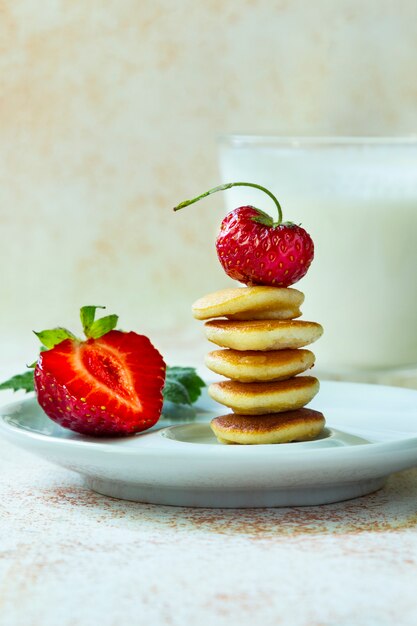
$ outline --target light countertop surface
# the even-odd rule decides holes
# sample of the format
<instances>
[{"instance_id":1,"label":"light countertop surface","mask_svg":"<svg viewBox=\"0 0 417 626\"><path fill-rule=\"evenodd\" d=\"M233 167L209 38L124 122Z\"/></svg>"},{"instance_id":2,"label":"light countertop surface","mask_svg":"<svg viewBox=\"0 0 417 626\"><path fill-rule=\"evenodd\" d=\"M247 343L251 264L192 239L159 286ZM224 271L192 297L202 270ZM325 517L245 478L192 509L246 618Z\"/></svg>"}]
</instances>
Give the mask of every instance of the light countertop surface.
<instances>
[{"instance_id":1,"label":"light countertop surface","mask_svg":"<svg viewBox=\"0 0 417 626\"><path fill-rule=\"evenodd\" d=\"M117 626L126 624L171 625L221 625L360 626L416 625L417 621L417 469L393 475L384 489L367 497L337 504L304 508L225 510L180 508L133 503L108 498L89 491L77 475L49 464L0 440L0 626Z\"/></svg>"}]
</instances>

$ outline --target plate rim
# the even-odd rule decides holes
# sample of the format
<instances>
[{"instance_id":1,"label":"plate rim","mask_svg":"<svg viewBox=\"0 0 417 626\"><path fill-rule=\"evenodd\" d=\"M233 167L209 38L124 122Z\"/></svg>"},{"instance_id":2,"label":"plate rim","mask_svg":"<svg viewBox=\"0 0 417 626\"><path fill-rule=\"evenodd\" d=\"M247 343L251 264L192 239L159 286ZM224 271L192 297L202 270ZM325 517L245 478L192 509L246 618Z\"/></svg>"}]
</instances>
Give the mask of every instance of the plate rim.
<instances>
[{"instance_id":1,"label":"plate rim","mask_svg":"<svg viewBox=\"0 0 417 626\"><path fill-rule=\"evenodd\" d=\"M126 438L113 437L102 440L91 437L83 439L68 439L33 431L8 422L6 412L20 405L36 401L35 393L31 393L18 400L0 405L0 433L9 440L13 438L14 445L19 445L16 440L27 440L52 447L60 446L84 449L92 448L98 452L126 456L132 456L152 454L163 449L163 437L159 436L159 444L134 447L114 446L110 444L122 441ZM269 444L230 446L199 443L197 447L193 442L177 441L172 441L173 445L165 446L164 453L171 454L175 451L175 455L200 456L202 452L206 453L233 456L245 454L248 459L255 458L259 459L259 451L263 449L263 456L276 456L277 444ZM371 442L355 446L327 448L312 447L303 449L303 455L326 457L352 455L360 456L365 452L371 449L375 452L395 451L399 452L417 448L417 426L416 434L407 438L397 439L393 441ZM393 386L345 381L322 380L321 382L336 387L359 387L363 389L368 388L393 391L402 395L416 396L416 417L417 415L417 390ZM294 448L293 444L279 444L280 458L283 454L291 456L299 455L298 447ZM127 438L132 440L136 437L139 442L142 435L154 436L158 434L158 429L150 432L145 431ZM177 424L169 424L175 427Z\"/></svg>"}]
</instances>

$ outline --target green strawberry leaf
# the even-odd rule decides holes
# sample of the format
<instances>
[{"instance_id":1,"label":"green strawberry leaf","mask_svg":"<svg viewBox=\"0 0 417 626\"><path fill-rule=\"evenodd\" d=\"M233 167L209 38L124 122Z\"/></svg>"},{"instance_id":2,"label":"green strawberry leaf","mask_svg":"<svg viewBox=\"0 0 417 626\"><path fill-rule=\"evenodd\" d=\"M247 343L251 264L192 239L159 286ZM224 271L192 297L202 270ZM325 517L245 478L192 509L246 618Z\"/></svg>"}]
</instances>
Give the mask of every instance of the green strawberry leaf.
<instances>
[{"instance_id":1,"label":"green strawberry leaf","mask_svg":"<svg viewBox=\"0 0 417 626\"><path fill-rule=\"evenodd\" d=\"M59 327L54 329L41 331L39 332L33 331L36 336L38 337L45 348L50 349L67 339L77 339L71 332L64 328Z\"/></svg>"},{"instance_id":2,"label":"green strawberry leaf","mask_svg":"<svg viewBox=\"0 0 417 626\"><path fill-rule=\"evenodd\" d=\"M0 390L7 390L9 389L14 391L23 390L27 393L33 391L34 391L34 378L33 371L31 370L22 374L16 375L7 380L0 384Z\"/></svg>"},{"instance_id":3,"label":"green strawberry leaf","mask_svg":"<svg viewBox=\"0 0 417 626\"><path fill-rule=\"evenodd\" d=\"M171 366L173 367L167 367L166 374L166 380L164 390L164 398L173 402L178 403L192 404L200 397L202 388L206 386L204 382L197 374L195 368L187 367ZM180 392L179 384L183 388Z\"/></svg>"},{"instance_id":4,"label":"green strawberry leaf","mask_svg":"<svg viewBox=\"0 0 417 626\"><path fill-rule=\"evenodd\" d=\"M108 333L116 327L118 320L118 316L114 314L112 315L106 316L95 321L90 327L87 334L86 332L87 337L97 339Z\"/></svg>"},{"instance_id":5,"label":"green strawberry leaf","mask_svg":"<svg viewBox=\"0 0 417 626\"><path fill-rule=\"evenodd\" d=\"M86 338L92 338L97 339L114 329L117 325L118 319L118 315L109 315L97 320L95 320L96 309L104 309L107 307L101 306L83 306L80 311L80 316Z\"/></svg>"},{"instance_id":6,"label":"green strawberry leaf","mask_svg":"<svg viewBox=\"0 0 417 626\"><path fill-rule=\"evenodd\" d=\"M84 332L85 332L86 336L89 336L89 332L91 327L94 323L96 310L99 308L101 309L105 309L105 306L83 306L80 310L80 317Z\"/></svg>"},{"instance_id":7,"label":"green strawberry leaf","mask_svg":"<svg viewBox=\"0 0 417 626\"><path fill-rule=\"evenodd\" d=\"M269 227L272 227L274 224L272 217L259 209L256 209L257 213L257 216L252 216L251 220L257 223L259 223Z\"/></svg>"}]
</instances>

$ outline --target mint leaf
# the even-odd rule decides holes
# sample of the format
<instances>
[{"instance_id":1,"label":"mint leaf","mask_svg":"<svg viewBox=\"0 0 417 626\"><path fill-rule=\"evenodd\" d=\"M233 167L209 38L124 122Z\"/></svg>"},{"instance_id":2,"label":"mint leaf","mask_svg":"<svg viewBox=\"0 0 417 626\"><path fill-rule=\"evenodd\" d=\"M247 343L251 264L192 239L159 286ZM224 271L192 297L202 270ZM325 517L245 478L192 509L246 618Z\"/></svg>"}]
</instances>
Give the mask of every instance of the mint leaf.
<instances>
[{"instance_id":1,"label":"mint leaf","mask_svg":"<svg viewBox=\"0 0 417 626\"><path fill-rule=\"evenodd\" d=\"M176 404L191 404L190 397L186 388L182 383L174 379L166 379L165 384L163 391L163 395L164 399Z\"/></svg>"},{"instance_id":2,"label":"mint leaf","mask_svg":"<svg viewBox=\"0 0 417 626\"><path fill-rule=\"evenodd\" d=\"M14 391L23 390L27 393L33 391L34 391L34 378L33 371L30 370L22 374L16 375L0 384L0 390L5 390L9 389Z\"/></svg>"},{"instance_id":3,"label":"mint leaf","mask_svg":"<svg viewBox=\"0 0 417 626\"><path fill-rule=\"evenodd\" d=\"M39 338L42 344L48 349L50 349L57 345L66 339L77 339L71 332L64 328L59 327L54 329L41 331L39 332L33 331L35 335Z\"/></svg>"},{"instance_id":4,"label":"mint leaf","mask_svg":"<svg viewBox=\"0 0 417 626\"><path fill-rule=\"evenodd\" d=\"M106 334L115 328L117 324L118 320L118 316L114 314L102 318L95 321L90 327L88 333L86 332L87 337L96 339Z\"/></svg>"},{"instance_id":5,"label":"mint leaf","mask_svg":"<svg viewBox=\"0 0 417 626\"><path fill-rule=\"evenodd\" d=\"M166 380L164 390L164 398L173 402L177 403L192 404L200 397L202 388L206 386L204 382L197 374L195 368L174 366L175 367L167 367L166 376ZM172 400L172 397L177 398Z\"/></svg>"},{"instance_id":6,"label":"mint leaf","mask_svg":"<svg viewBox=\"0 0 417 626\"><path fill-rule=\"evenodd\" d=\"M96 310L99 308L101 309L105 309L105 306L83 306L80 310L80 317L84 332L88 337L91 326L94 324Z\"/></svg>"}]
</instances>

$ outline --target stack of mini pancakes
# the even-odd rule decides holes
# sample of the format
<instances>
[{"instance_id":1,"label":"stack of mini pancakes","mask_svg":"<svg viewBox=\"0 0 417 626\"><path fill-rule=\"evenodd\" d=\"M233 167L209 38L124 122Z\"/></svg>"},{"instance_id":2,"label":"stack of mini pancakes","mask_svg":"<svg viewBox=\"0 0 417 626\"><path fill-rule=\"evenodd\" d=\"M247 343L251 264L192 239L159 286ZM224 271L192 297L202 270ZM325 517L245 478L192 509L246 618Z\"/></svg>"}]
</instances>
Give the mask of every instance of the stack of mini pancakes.
<instances>
[{"instance_id":1,"label":"stack of mini pancakes","mask_svg":"<svg viewBox=\"0 0 417 626\"><path fill-rule=\"evenodd\" d=\"M301 316L300 307L304 300L304 293L292 288L279 288L264 286L249 287L224 289L208 295L196 301L192 308L195 319L206 320L205 332L208 339L222 348L209 353L205 361L208 369L229 379L209 385L209 394L214 400L232 409L233 413L217 417L211 423L211 428L220 442L230 444L246 444L279 443L310 440L320 434L326 421L320 412L303 408L319 391L319 382L314 376L299 376L314 365L315 357L312 352L303 348L315 341L323 334L321 324L295 319Z\"/></svg>"}]
</instances>

